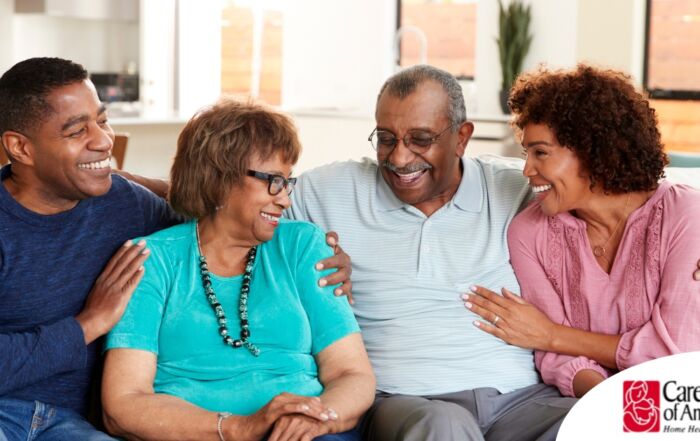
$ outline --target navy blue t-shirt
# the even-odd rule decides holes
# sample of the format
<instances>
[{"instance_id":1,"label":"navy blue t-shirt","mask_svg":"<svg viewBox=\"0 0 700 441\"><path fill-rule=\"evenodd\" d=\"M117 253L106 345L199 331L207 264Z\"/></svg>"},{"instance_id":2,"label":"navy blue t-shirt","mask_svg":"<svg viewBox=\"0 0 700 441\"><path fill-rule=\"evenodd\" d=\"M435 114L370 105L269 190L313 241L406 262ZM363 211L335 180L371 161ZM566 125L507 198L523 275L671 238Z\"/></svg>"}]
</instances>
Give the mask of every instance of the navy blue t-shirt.
<instances>
[{"instance_id":1,"label":"navy blue t-shirt","mask_svg":"<svg viewBox=\"0 0 700 441\"><path fill-rule=\"evenodd\" d=\"M72 210L53 215L41 215L22 207L0 183L0 397L42 401L84 413L91 374L99 353L101 339L86 347L82 330L74 317L81 311L95 281L113 254L127 239L148 235L181 220L163 200L144 188L114 174L108 194L80 201ZM11 168L8 164L0 172L0 181L10 176Z\"/></svg>"}]
</instances>

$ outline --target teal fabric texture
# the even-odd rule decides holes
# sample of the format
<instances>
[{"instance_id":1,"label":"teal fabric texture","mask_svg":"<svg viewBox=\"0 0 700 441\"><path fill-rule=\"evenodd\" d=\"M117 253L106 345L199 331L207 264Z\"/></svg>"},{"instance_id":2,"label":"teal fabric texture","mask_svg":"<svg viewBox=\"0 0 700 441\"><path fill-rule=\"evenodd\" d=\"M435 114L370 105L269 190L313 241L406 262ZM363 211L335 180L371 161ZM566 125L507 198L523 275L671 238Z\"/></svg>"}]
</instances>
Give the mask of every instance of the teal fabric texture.
<instances>
[{"instance_id":1,"label":"teal fabric texture","mask_svg":"<svg viewBox=\"0 0 700 441\"><path fill-rule=\"evenodd\" d=\"M128 348L157 353L157 371L154 383L154 392L174 395L210 411L225 411L244 416L253 413L282 391L315 397L323 391L314 356L331 344L360 330L345 297L333 296L333 286L318 287L317 281L324 272L318 272L314 266L320 260L332 254L320 229L309 223L282 219L271 240L260 245L253 269L248 309L252 343L260 348L261 354L256 358L245 348L234 349L226 345L219 334L217 320L204 294L198 263L199 254L193 221L164 230L146 238L151 254L145 264L144 277L132 298L122 319L107 337L105 349ZM212 274L213 288L226 313L230 334L236 338L240 330L238 307L242 276L222 277Z\"/></svg>"}]
</instances>

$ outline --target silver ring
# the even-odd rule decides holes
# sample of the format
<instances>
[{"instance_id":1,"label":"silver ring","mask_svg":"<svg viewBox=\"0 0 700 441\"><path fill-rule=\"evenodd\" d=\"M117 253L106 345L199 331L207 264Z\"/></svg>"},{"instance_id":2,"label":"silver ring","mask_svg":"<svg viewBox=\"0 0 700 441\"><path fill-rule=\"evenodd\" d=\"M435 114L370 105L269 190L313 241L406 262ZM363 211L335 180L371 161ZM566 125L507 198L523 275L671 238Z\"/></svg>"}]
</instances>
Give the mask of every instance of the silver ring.
<instances>
[{"instance_id":1,"label":"silver ring","mask_svg":"<svg viewBox=\"0 0 700 441\"><path fill-rule=\"evenodd\" d=\"M497 323L500 319L501 318L497 315L496 314L494 321L493 319L493 324L496 325Z\"/></svg>"}]
</instances>

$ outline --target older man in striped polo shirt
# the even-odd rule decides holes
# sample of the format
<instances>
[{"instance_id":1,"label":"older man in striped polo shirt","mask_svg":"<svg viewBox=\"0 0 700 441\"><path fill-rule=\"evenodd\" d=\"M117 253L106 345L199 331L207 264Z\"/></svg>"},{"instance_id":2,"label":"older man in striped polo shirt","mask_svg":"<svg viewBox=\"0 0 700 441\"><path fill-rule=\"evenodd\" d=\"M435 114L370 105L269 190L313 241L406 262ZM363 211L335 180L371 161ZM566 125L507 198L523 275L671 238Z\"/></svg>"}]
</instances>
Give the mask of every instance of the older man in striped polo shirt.
<instances>
[{"instance_id":1,"label":"older man in striped polo shirt","mask_svg":"<svg viewBox=\"0 0 700 441\"><path fill-rule=\"evenodd\" d=\"M475 328L472 323L477 317L465 310L460 296L472 284L520 291L509 260L505 237L508 224L529 197L529 190L517 160L463 158L473 127L467 119L461 88L451 74L429 66L414 66L391 77L381 89L376 108L376 128L369 137L378 154L376 160L336 163L304 173L299 180L288 217L310 221L325 229L337 231L353 261L354 308L377 378L377 399L362 427L366 440L517 440L554 439L560 422L575 400L561 397L556 389L539 383L532 352L511 346Z\"/></svg>"}]
</instances>

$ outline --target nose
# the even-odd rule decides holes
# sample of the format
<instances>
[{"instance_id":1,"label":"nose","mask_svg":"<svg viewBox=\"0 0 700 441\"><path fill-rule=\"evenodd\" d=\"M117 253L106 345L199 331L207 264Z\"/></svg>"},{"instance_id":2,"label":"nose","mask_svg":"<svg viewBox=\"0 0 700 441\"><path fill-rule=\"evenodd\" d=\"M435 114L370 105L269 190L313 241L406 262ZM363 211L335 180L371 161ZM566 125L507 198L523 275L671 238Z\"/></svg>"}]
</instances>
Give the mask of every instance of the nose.
<instances>
[{"instance_id":1,"label":"nose","mask_svg":"<svg viewBox=\"0 0 700 441\"><path fill-rule=\"evenodd\" d=\"M285 210L292 206L292 202L291 204L291 199L286 188L279 192L275 197L275 203L283 209Z\"/></svg>"},{"instance_id":2,"label":"nose","mask_svg":"<svg viewBox=\"0 0 700 441\"><path fill-rule=\"evenodd\" d=\"M93 134L88 147L92 150L101 151L108 151L112 149L114 140L114 133L112 129L108 124L103 126L95 121L92 124L90 132Z\"/></svg>"},{"instance_id":3,"label":"nose","mask_svg":"<svg viewBox=\"0 0 700 441\"><path fill-rule=\"evenodd\" d=\"M397 143L387 156L386 159L393 164L398 167L402 167L411 163L414 158L415 154L409 149L402 138L398 138Z\"/></svg>"},{"instance_id":4,"label":"nose","mask_svg":"<svg viewBox=\"0 0 700 441\"><path fill-rule=\"evenodd\" d=\"M526 177L531 177L536 175L537 173L532 163L532 161L530 156L529 154L526 158L525 163L523 170L523 175Z\"/></svg>"}]
</instances>

